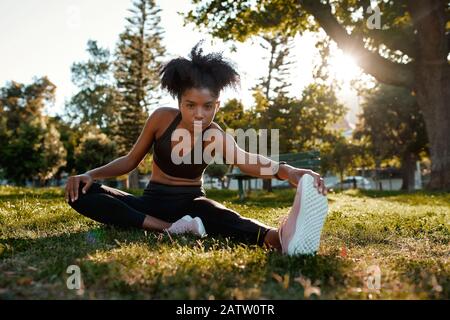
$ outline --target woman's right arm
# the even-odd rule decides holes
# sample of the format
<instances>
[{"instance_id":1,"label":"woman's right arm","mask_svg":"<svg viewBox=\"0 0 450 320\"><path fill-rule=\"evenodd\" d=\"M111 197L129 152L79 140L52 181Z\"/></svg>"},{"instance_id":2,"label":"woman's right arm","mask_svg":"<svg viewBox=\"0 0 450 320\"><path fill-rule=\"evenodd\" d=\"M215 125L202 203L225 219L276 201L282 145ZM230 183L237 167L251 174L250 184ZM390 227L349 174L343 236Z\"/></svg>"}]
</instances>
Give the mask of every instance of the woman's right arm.
<instances>
[{"instance_id":1,"label":"woman's right arm","mask_svg":"<svg viewBox=\"0 0 450 320\"><path fill-rule=\"evenodd\" d=\"M120 157L101 167L90 170L83 174L69 177L65 190L65 197L68 202L69 198L73 201L77 200L78 197L79 183L83 181L86 185L82 188L84 194L90 187L95 179L101 179L115 177L125 174L136 168L148 152L152 146L158 125L161 121L161 117L165 108L161 108L154 111L147 120L145 125L138 139L129 153L125 156Z\"/></svg>"}]
</instances>

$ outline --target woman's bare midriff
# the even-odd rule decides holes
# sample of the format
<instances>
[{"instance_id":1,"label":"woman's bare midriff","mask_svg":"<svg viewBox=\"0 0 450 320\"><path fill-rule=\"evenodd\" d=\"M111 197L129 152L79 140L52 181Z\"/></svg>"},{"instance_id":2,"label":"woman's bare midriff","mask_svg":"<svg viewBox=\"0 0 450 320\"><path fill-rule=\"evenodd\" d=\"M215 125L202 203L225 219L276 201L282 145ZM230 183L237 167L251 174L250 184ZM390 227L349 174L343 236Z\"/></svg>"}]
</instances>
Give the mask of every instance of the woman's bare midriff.
<instances>
[{"instance_id":1,"label":"woman's bare midriff","mask_svg":"<svg viewBox=\"0 0 450 320\"><path fill-rule=\"evenodd\" d=\"M198 186L202 185L202 176L199 177L195 179L188 179L170 176L165 173L157 166L155 162L153 162L152 169L152 174L150 178L150 181L169 185L181 185Z\"/></svg>"}]
</instances>

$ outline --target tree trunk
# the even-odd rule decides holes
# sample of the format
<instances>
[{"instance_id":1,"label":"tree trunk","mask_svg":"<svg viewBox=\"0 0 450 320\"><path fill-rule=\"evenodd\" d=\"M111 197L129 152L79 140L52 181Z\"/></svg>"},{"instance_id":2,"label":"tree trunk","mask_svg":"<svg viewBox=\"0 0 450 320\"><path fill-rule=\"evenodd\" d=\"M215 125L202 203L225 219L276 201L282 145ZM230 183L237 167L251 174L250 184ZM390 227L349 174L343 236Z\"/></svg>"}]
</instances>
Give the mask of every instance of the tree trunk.
<instances>
[{"instance_id":1,"label":"tree trunk","mask_svg":"<svg viewBox=\"0 0 450 320\"><path fill-rule=\"evenodd\" d=\"M136 168L129 173L128 178L128 188L133 189L139 189L139 174L137 166Z\"/></svg>"},{"instance_id":2,"label":"tree trunk","mask_svg":"<svg viewBox=\"0 0 450 320\"><path fill-rule=\"evenodd\" d=\"M270 179L263 179L263 190L267 190L265 191L270 192L274 191L272 189L272 180Z\"/></svg>"},{"instance_id":3,"label":"tree trunk","mask_svg":"<svg viewBox=\"0 0 450 320\"><path fill-rule=\"evenodd\" d=\"M414 154L408 153L403 156L402 161L401 169L402 175L402 185L401 190L412 191L414 190L415 182L415 175L414 175L416 167L415 165L416 161L416 157Z\"/></svg>"},{"instance_id":4,"label":"tree trunk","mask_svg":"<svg viewBox=\"0 0 450 320\"><path fill-rule=\"evenodd\" d=\"M430 145L431 169L431 178L427 189L450 190L450 68L447 58L449 51L449 46L445 28L446 22L445 1L433 0L435 1L412 1L408 2L417 34L417 54L415 87L418 103L423 113Z\"/></svg>"},{"instance_id":5,"label":"tree trunk","mask_svg":"<svg viewBox=\"0 0 450 320\"><path fill-rule=\"evenodd\" d=\"M449 80L450 72L446 72L446 75L442 74L444 70L429 70L435 68L421 68L419 75L417 91L418 102L424 116L430 146L431 168L431 178L427 188L430 189L450 190L450 111L450 82Z\"/></svg>"}]
</instances>

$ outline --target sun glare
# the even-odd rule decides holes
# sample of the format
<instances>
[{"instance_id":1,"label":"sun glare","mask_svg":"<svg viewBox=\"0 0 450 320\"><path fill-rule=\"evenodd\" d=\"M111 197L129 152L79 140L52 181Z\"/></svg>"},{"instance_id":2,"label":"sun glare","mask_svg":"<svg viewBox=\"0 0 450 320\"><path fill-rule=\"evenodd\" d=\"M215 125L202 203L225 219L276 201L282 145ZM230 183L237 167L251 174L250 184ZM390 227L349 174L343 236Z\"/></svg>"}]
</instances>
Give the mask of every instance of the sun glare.
<instances>
[{"instance_id":1,"label":"sun glare","mask_svg":"<svg viewBox=\"0 0 450 320\"><path fill-rule=\"evenodd\" d=\"M352 80L359 76L361 71L357 65L354 58L350 55L345 54L340 52L334 55L334 56L330 58L330 62L329 66L331 75L339 81L342 81L347 84Z\"/></svg>"}]
</instances>

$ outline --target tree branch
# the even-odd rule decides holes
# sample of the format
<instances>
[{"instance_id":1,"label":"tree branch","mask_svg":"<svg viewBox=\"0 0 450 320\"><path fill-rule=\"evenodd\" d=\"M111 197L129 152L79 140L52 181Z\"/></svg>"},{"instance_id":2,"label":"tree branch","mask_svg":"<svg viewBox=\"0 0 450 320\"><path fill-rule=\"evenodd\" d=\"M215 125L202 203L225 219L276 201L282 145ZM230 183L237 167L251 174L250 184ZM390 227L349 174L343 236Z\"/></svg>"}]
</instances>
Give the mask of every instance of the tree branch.
<instances>
[{"instance_id":1,"label":"tree branch","mask_svg":"<svg viewBox=\"0 0 450 320\"><path fill-rule=\"evenodd\" d=\"M388 84L412 88L414 85L414 71L411 64L401 64L392 62L365 48L362 40L348 33L344 28L331 13L331 8L328 4L324 4L317 0L298 0L301 6L313 16L319 24L325 31L337 44L343 51L354 55L360 67L366 72L372 75L379 81Z\"/></svg>"},{"instance_id":2,"label":"tree branch","mask_svg":"<svg viewBox=\"0 0 450 320\"><path fill-rule=\"evenodd\" d=\"M389 36L390 37L385 37L386 33L390 30L380 30L376 29L369 32L369 36L378 42L386 45L389 49L394 50L399 50L410 57L414 59L417 55L415 47L414 42L410 40L407 35L403 33Z\"/></svg>"}]
</instances>

